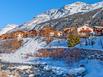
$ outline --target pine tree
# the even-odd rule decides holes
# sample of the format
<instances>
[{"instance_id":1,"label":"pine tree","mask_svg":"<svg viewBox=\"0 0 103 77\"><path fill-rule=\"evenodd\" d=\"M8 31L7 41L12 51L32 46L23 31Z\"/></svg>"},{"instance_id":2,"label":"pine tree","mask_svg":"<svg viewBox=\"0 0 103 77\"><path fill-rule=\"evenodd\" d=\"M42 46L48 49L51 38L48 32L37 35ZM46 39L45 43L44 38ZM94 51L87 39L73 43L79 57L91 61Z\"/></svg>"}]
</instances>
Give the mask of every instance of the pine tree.
<instances>
[{"instance_id":1,"label":"pine tree","mask_svg":"<svg viewBox=\"0 0 103 77\"><path fill-rule=\"evenodd\" d=\"M67 39L68 41L68 47L72 47L76 45L80 42L80 38L79 37L72 34L70 34Z\"/></svg>"}]
</instances>

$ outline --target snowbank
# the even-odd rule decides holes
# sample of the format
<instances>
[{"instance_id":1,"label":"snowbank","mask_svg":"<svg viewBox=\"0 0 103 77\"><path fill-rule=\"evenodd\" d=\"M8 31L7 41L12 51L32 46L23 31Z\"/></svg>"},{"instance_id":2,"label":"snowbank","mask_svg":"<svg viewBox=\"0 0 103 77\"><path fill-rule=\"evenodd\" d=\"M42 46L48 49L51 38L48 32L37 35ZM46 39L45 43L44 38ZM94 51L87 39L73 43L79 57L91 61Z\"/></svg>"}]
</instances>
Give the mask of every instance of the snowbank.
<instances>
[{"instance_id":1,"label":"snowbank","mask_svg":"<svg viewBox=\"0 0 103 77\"><path fill-rule=\"evenodd\" d=\"M52 42L50 42L46 48L68 48L67 41L64 39L57 39L53 40Z\"/></svg>"},{"instance_id":2,"label":"snowbank","mask_svg":"<svg viewBox=\"0 0 103 77\"><path fill-rule=\"evenodd\" d=\"M87 39L88 42L93 39L93 41L96 43L93 45L85 45L85 41L86 43L85 39L80 40L82 41L82 43L75 46L77 48L88 49L95 50L99 50L103 51L103 48L101 44L103 44L103 39L102 41L103 37L101 36L93 38L91 38Z\"/></svg>"},{"instance_id":3,"label":"snowbank","mask_svg":"<svg viewBox=\"0 0 103 77\"><path fill-rule=\"evenodd\" d=\"M79 67L79 68L70 69L69 72L70 75L75 75L78 76L76 75L81 74L85 72L87 70L83 67Z\"/></svg>"},{"instance_id":4,"label":"snowbank","mask_svg":"<svg viewBox=\"0 0 103 77\"><path fill-rule=\"evenodd\" d=\"M94 60L83 60L79 62L74 64L73 66L74 68L78 68L80 64L81 66L81 64L84 65L87 72L88 73L84 76L87 77L103 77L103 68L102 70L103 66L103 62L102 61ZM83 68L83 70L84 70L84 69ZM74 72L74 71L73 70L73 72Z\"/></svg>"}]
</instances>

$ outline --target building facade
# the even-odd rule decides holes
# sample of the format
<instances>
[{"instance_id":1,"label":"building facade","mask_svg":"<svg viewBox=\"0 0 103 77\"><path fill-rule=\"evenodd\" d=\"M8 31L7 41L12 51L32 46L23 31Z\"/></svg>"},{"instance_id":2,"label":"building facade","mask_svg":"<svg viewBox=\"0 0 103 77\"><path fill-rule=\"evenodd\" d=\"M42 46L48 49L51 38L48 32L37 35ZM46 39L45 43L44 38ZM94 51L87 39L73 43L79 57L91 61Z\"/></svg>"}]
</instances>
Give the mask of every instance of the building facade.
<instances>
[{"instance_id":1,"label":"building facade","mask_svg":"<svg viewBox=\"0 0 103 77\"><path fill-rule=\"evenodd\" d=\"M78 28L77 29L78 35L81 37L88 37L90 34L91 33L95 32L94 31L92 27L88 27L90 26L86 24L87 25L82 26Z\"/></svg>"}]
</instances>

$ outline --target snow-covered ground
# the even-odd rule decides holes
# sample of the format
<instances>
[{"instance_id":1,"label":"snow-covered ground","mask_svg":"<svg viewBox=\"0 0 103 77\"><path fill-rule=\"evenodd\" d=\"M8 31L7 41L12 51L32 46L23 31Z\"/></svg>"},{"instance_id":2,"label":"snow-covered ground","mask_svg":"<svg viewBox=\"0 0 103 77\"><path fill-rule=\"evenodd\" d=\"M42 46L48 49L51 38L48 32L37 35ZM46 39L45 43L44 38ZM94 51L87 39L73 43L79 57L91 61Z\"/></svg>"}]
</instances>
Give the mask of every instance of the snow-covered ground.
<instances>
[{"instance_id":1,"label":"snow-covered ground","mask_svg":"<svg viewBox=\"0 0 103 77\"><path fill-rule=\"evenodd\" d=\"M81 39L81 44L76 45L75 47L78 48L86 49L99 50L103 51L103 36L97 36L99 37L95 37L87 39L88 44L89 44L89 43L92 39L94 41L94 45L89 45L85 45L86 41L85 39Z\"/></svg>"},{"instance_id":2,"label":"snow-covered ground","mask_svg":"<svg viewBox=\"0 0 103 77\"><path fill-rule=\"evenodd\" d=\"M59 59L60 60L49 58L50 57L44 58L34 58L32 57L28 59L23 58L25 57L25 53L26 54L32 53L31 54L35 53L38 49L45 48L57 48L55 47L59 48L57 47L61 48L59 47L66 48L67 46L67 41L65 40L60 40L62 39L56 40L54 40L47 45L46 44L44 41L40 41L43 39L41 38L38 39L38 37L34 38L28 38L24 39L23 46L16 51L15 53L9 54L2 54L1 59L4 61L11 62L24 63L28 62L30 63L34 63L39 62L37 63L46 64L44 63L48 64L43 68L47 70L48 69L53 69L53 71L54 71L58 74L66 73L73 74L77 75L78 72L81 73L85 71L87 71L85 77L103 77L103 62L95 60L82 60L79 62L73 63L70 67L69 65L66 61L65 63L65 60ZM99 50L98 49L102 50L102 47L100 47L100 39L102 39L103 37L98 37L94 38L94 39L96 43L95 42L94 46L84 46L84 42L86 40L82 39L83 42L81 43L83 44L81 47L80 44L75 47L90 49L93 49L97 50L95 49ZM84 65L84 67L80 67L80 65Z\"/></svg>"},{"instance_id":3,"label":"snow-covered ground","mask_svg":"<svg viewBox=\"0 0 103 77\"><path fill-rule=\"evenodd\" d=\"M68 48L68 45L66 40L64 39L56 39L54 40L47 45L46 48Z\"/></svg>"},{"instance_id":4,"label":"snow-covered ground","mask_svg":"<svg viewBox=\"0 0 103 77\"><path fill-rule=\"evenodd\" d=\"M67 73L69 68L68 65L69 64L65 64L67 63L63 60L56 60L48 57L46 58L40 58L36 59L38 58L30 60L29 62L33 62L36 63L37 62L41 64L46 64L48 65L44 68L48 69L52 67L52 68L56 68L62 70L62 72L63 72Z\"/></svg>"},{"instance_id":5,"label":"snow-covered ground","mask_svg":"<svg viewBox=\"0 0 103 77\"><path fill-rule=\"evenodd\" d=\"M33 58L25 58L26 56L26 54L33 54L38 52L36 51L42 48L67 48L67 41L63 39L58 39L54 40L47 45L46 46L46 42L41 40L44 38L36 37L34 38L24 38L23 41L23 45L18 49L17 49L15 53L9 53L11 54L4 53L6 54L0 54L2 61L12 62L16 62L23 63L29 61L27 60L35 59Z\"/></svg>"},{"instance_id":6,"label":"snow-covered ground","mask_svg":"<svg viewBox=\"0 0 103 77\"><path fill-rule=\"evenodd\" d=\"M85 49L98 50L99 50L103 51L103 36L99 36L97 37L91 37L87 39L81 38L81 42L77 45L75 46L76 48ZM68 48L68 45L67 40L63 39L56 39L54 40L48 44L45 48ZM90 42L93 41L94 43L94 45L91 45ZM86 43L87 40L88 45L85 45Z\"/></svg>"},{"instance_id":7,"label":"snow-covered ground","mask_svg":"<svg viewBox=\"0 0 103 77\"><path fill-rule=\"evenodd\" d=\"M56 73L57 72L59 73L57 74L64 73L69 73L71 76L72 74L77 75L79 73L83 74L81 73L86 72L86 75L83 77L103 77L103 68L102 70L103 66L103 62L102 61L92 60L82 60L79 62L77 62L71 65L72 66L67 65L69 64L62 60L54 60L50 58L42 58L37 60L41 62L39 63L43 63L43 62L47 63L47 66L45 66L46 71L48 69L54 69ZM80 67L80 65L84 65L84 67ZM34 60L33 62L35 62Z\"/></svg>"},{"instance_id":8,"label":"snow-covered ground","mask_svg":"<svg viewBox=\"0 0 103 77\"><path fill-rule=\"evenodd\" d=\"M20 62L18 63L23 63L27 61L28 61L25 57L26 54L31 54L36 53L37 50L45 46L46 44L47 43L40 40L43 38L39 39L41 38L37 39L39 38L37 37L33 38L28 38L24 39L24 43L23 46L21 46L18 50L17 49L15 53L7 54L0 54L1 55L1 59L2 61L13 62L18 62L16 63Z\"/></svg>"},{"instance_id":9,"label":"snow-covered ground","mask_svg":"<svg viewBox=\"0 0 103 77\"><path fill-rule=\"evenodd\" d=\"M74 64L74 67L77 67L81 64L85 65L85 67L87 71L87 73L85 77L103 77L103 68L102 70L103 66L103 62L102 61L92 60L81 60L83 61L78 62L80 63Z\"/></svg>"}]
</instances>

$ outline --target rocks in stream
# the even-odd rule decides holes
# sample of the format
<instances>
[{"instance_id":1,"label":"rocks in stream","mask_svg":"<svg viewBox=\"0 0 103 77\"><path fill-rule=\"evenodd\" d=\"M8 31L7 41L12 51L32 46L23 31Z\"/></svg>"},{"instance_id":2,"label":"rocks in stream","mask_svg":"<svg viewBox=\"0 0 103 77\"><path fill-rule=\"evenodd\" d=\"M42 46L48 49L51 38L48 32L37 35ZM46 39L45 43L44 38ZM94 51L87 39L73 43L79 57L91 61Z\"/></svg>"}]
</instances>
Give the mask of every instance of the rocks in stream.
<instances>
[{"instance_id":1,"label":"rocks in stream","mask_svg":"<svg viewBox=\"0 0 103 77\"><path fill-rule=\"evenodd\" d=\"M7 76L18 77L67 77L68 75L69 74L62 72L64 71L60 69L55 67L56 68L52 67L51 67L45 64L41 64L31 65L25 65L11 64L2 64L0 65L1 67L0 74L1 72L0 76L1 75L0 77L3 77L2 73L5 72L5 74L9 75ZM19 74L18 75L18 76L15 75Z\"/></svg>"}]
</instances>

